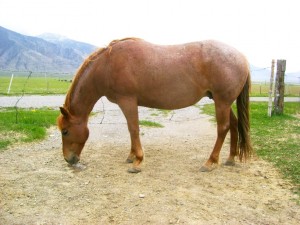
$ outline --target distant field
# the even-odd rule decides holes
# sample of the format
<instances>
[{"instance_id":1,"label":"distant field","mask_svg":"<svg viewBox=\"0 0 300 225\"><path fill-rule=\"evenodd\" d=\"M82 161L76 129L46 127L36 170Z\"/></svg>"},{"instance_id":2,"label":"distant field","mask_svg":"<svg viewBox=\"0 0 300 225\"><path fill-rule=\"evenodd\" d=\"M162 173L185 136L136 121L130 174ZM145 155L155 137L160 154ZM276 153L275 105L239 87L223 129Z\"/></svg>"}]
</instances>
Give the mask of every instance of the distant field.
<instances>
[{"instance_id":1,"label":"distant field","mask_svg":"<svg viewBox=\"0 0 300 225\"><path fill-rule=\"evenodd\" d=\"M27 78L24 73L23 76L14 76L9 94L10 95L19 95L23 93L28 94L39 94L43 95L56 94L65 94L70 86L72 78L72 75L67 76L63 75L61 76L57 75L53 76L45 75L42 74L38 76L37 75ZM264 97L268 96L269 90L269 84L264 82L259 84L257 83L252 84L251 96L259 96ZM285 96L294 97L300 96L300 84L286 84L285 91ZM0 95L9 95L7 94L11 76L0 74Z\"/></svg>"},{"instance_id":2,"label":"distant field","mask_svg":"<svg viewBox=\"0 0 300 225\"><path fill-rule=\"evenodd\" d=\"M270 85L269 83L264 83L253 83L251 89L251 96L261 97L265 97L268 96ZM296 97L300 96L300 84L286 84L285 87L285 96L292 97Z\"/></svg>"},{"instance_id":3,"label":"distant field","mask_svg":"<svg viewBox=\"0 0 300 225\"><path fill-rule=\"evenodd\" d=\"M16 76L12 81L10 90L9 95L19 95L23 93L28 94L39 94L43 95L56 94L65 94L70 86L72 78L70 77L46 77L48 76L40 77L30 77L28 78L24 76ZM10 82L11 76L0 76L0 95L8 95L8 90Z\"/></svg>"}]
</instances>

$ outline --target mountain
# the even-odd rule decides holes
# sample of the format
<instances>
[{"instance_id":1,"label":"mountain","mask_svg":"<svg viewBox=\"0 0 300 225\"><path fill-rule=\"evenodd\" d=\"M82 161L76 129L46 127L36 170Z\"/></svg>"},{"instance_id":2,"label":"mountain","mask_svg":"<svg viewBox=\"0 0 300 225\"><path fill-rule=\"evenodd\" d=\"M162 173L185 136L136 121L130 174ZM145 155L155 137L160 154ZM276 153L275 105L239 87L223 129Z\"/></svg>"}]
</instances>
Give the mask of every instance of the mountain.
<instances>
[{"instance_id":1,"label":"mountain","mask_svg":"<svg viewBox=\"0 0 300 225\"><path fill-rule=\"evenodd\" d=\"M97 49L97 47L86 43L75 41L59 35L47 33L35 37L23 35L0 26L0 70L42 71L53 72L71 73L75 72L86 57L91 53ZM257 82L270 82L270 68L261 68L251 65L250 68L252 81ZM285 82L289 83L300 84L300 71L295 73L286 73Z\"/></svg>"},{"instance_id":2,"label":"mountain","mask_svg":"<svg viewBox=\"0 0 300 225\"><path fill-rule=\"evenodd\" d=\"M64 38L62 39L52 37L52 40L48 39L44 36L44 38L28 36L9 30L0 26L0 69L5 70L22 70L56 72L75 72L87 55L93 52L97 47L84 43Z\"/></svg>"},{"instance_id":3,"label":"mountain","mask_svg":"<svg viewBox=\"0 0 300 225\"><path fill-rule=\"evenodd\" d=\"M287 83L300 84L300 71L296 72L290 73L287 73L285 79L285 83Z\"/></svg>"},{"instance_id":4,"label":"mountain","mask_svg":"<svg viewBox=\"0 0 300 225\"><path fill-rule=\"evenodd\" d=\"M77 53L85 57L85 58L89 55L94 51L95 51L96 47L90 44L89 44L82 42L72 40L60 35L56 34L49 33L45 33L38 36L37 37L41 38L47 41L55 44L61 47L62 48L70 48L74 49Z\"/></svg>"},{"instance_id":5,"label":"mountain","mask_svg":"<svg viewBox=\"0 0 300 225\"><path fill-rule=\"evenodd\" d=\"M251 78L252 82L270 82L271 73L271 69L270 67L264 68L257 67L253 65L250 65L251 74ZM285 76L285 83L299 84L300 82L300 71L298 72L286 73ZM276 72L276 64L275 66L274 76L274 80L275 82Z\"/></svg>"}]
</instances>

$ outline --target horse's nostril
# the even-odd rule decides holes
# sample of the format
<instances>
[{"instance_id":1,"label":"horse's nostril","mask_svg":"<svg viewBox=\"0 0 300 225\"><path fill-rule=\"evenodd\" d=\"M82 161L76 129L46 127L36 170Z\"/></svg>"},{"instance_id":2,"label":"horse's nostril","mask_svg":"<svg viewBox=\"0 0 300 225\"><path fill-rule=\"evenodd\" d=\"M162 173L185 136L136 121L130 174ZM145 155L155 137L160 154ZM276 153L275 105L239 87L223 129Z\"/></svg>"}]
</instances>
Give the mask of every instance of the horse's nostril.
<instances>
[{"instance_id":1,"label":"horse's nostril","mask_svg":"<svg viewBox=\"0 0 300 225\"><path fill-rule=\"evenodd\" d=\"M68 164L73 165L77 163L78 163L79 159L80 158L76 156L72 156L72 157L68 159L66 157L65 159Z\"/></svg>"}]
</instances>

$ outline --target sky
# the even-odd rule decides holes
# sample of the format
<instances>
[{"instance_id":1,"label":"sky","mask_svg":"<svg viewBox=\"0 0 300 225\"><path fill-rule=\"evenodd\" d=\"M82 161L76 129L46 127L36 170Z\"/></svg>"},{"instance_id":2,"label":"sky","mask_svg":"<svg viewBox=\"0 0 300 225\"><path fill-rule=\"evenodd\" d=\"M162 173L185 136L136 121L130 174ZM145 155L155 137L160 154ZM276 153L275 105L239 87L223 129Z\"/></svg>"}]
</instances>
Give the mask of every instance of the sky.
<instances>
[{"instance_id":1,"label":"sky","mask_svg":"<svg viewBox=\"0 0 300 225\"><path fill-rule=\"evenodd\" d=\"M0 26L10 29L23 34L33 36L45 33L53 33L62 35L72 39L89 43L101 47L108 45L110 41L127 37L138 37L157 44L177 44L208 39L214 39L230 44L245 54L251 64L260 67L270 67L272 59L287 59L287 72L300 71L300 23L299 1L295 0L172 0L25 0L0 0Z\"/></svg>"}]
</instances>

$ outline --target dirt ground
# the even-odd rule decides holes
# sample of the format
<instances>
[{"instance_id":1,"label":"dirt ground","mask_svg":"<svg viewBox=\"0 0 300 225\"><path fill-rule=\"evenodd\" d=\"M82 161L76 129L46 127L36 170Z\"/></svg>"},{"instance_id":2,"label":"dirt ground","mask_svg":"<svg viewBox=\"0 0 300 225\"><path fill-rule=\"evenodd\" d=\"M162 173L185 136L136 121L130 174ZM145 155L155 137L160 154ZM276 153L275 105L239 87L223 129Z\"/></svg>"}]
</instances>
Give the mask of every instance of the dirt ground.
<instances>
[{"instance_id":1,"label":"dirt ground","mask_svg":"<svg viewBox=\"0 0 300 225\"><path fill-rule=\"evenodd\" d=\"M292 185L282 177L273 166L263 160L254 160L249 163L228 167L221 164L218 168L208 173L198 172L201 166L209 156L216 137L216 128L208 116L201 114L198 107L192 107L167 113L157 110L140 108L141 119L160 122L165 128L153 128L141 127L142 140L146 157L142 167L142 172L138 174L126 173L130 165L124 163L130 148L130 140L125 121L119 109L113 106L104 113L99 113L89 120L90 137L82 153L81 162L86 168L82 170L75 170L67 165L62 156L60 135L56 128L51 128L47 140L38 143L14 146L0 153L0 225L25 224L154 224L300 224L300 206L292 199L299 198L291 192ZM224 162L229 151L227 139L222 151L222 160Z\"/></svg>"}]
</instances>

